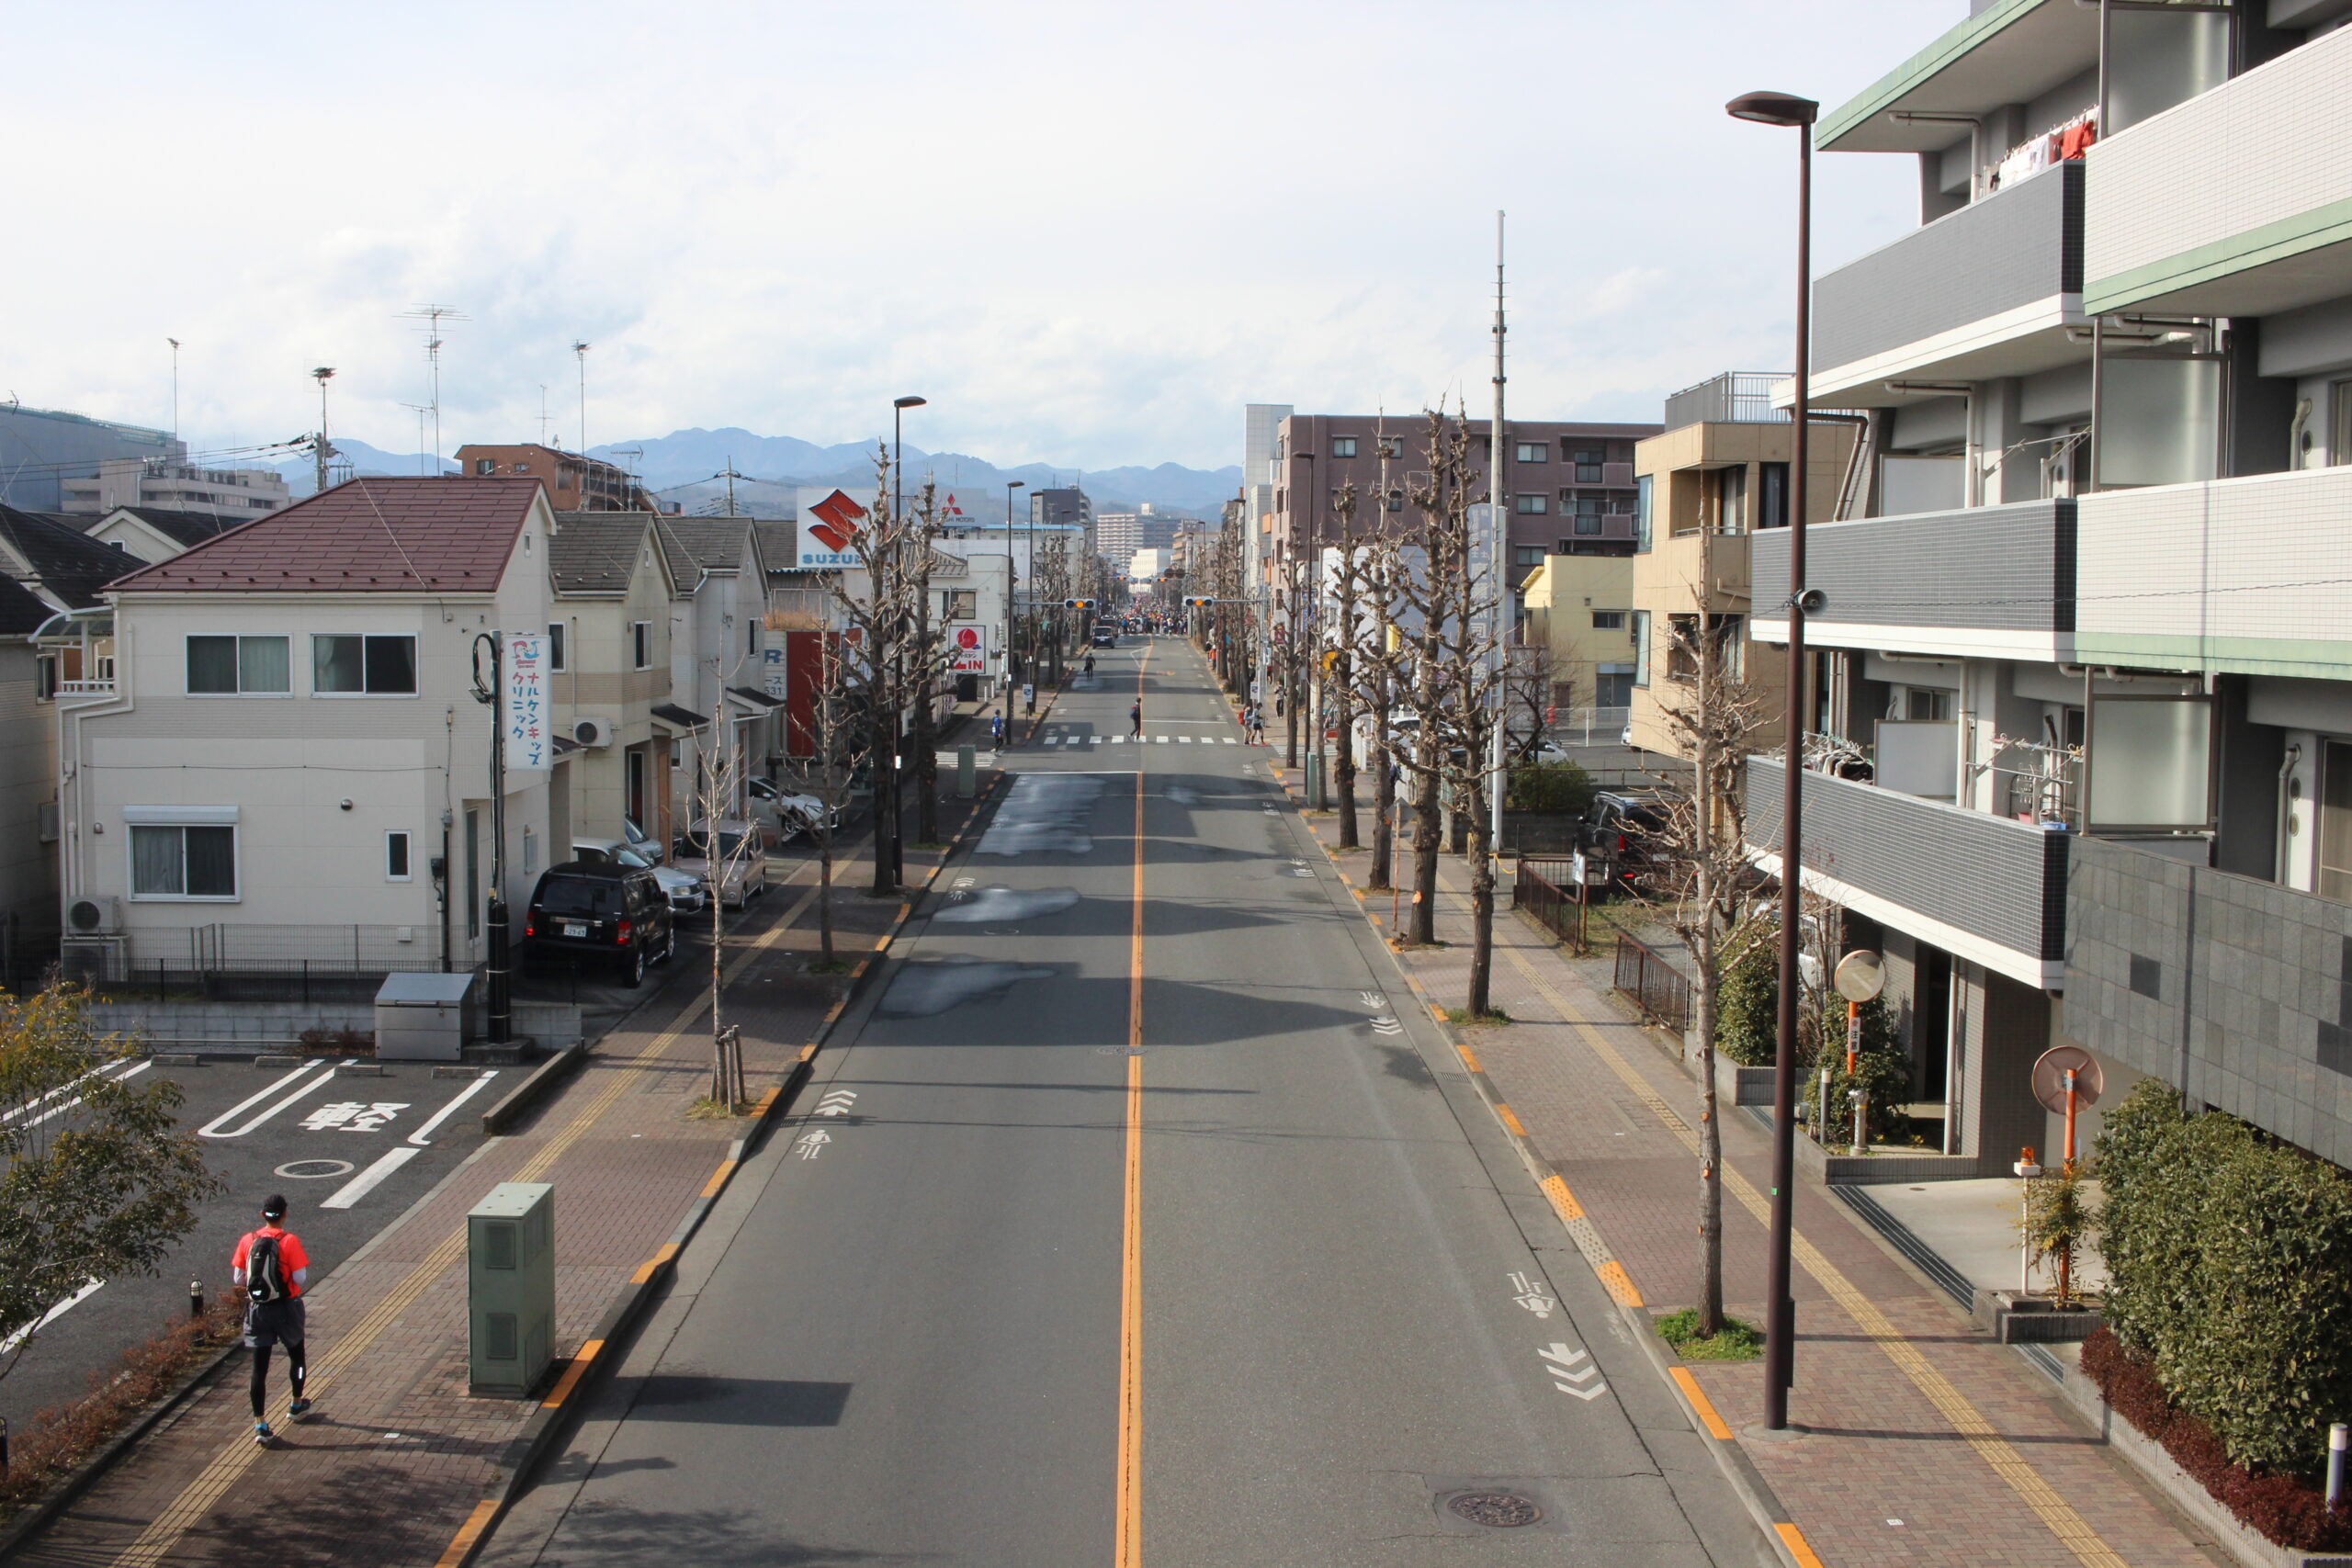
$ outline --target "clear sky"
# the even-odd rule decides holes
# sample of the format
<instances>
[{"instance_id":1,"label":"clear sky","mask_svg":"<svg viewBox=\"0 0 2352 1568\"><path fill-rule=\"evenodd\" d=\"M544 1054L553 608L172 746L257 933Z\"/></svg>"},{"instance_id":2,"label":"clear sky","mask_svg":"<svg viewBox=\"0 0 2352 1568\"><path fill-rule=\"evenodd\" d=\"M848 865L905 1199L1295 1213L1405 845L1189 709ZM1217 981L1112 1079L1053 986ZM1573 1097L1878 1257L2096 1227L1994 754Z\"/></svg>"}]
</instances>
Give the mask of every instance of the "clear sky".
<instances>
[{"instance_id":1,"label":"clear sky","mask_svg":"<svg viewBox=\"0 0 2352 1568\"><path fill-rule=\"evenodd\" d=\"M1724 99L1763 86L1843 102L1966 14L1966 0L1384 0L1037 4L17 4L6 7L13 68L0 105L12 225L0 333L0 396L142 423L170 423L169 335L183 342L181 427L198 448L289 436L314 427L313 365L336 366L334 427L393 451L412 450L427 383L414 304L456 305L443 359L443 441L536 439L544 385L556 434L580 439L573 338L587 339L589 442L722 424L831 443L877 434L896 393L930 397L908 439L1009 463L1238 462L1242 403L1408 410L1461 391L1486 407L1494 209L1510 212L1515 414L1655 420L1661 394L1724 368L1787 367L1793 136L1726 119ZM1816 256L1826 268L1896 237L1917 221L1916 164L1901 156L1819 159Z\"/></svg>"}]
</instances>

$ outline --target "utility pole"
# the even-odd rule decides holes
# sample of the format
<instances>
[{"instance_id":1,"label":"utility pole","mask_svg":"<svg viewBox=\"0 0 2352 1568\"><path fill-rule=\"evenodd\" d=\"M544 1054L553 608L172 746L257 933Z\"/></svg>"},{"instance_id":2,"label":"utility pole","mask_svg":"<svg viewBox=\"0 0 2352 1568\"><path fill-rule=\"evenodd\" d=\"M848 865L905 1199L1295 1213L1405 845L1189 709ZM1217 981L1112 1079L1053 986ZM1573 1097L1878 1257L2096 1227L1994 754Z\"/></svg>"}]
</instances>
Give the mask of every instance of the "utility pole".
<instances>
[{"instance_id":1,"label":"utility pole","mask_svg":"<svg viewBox=\"0 0 2352 1568\"><path fill-rule=\"evenodd\" d=\"M592 345L587 341L576 340L570 345L578 361L579 389L579 419L575 434L579 451L584 455L588 449L585 435L585 355Z\"/></svg>"},{"instance_id":2,"label":"utility pole","mask_svg":"<svg viewBox=\"0 0 2352 1568\"><path fill-rule=\"evenodd\" d=\"M492 630L478 633L473 645L474 694L477 701L489 705L492 719L489 768L492 816L492 845L486 926L487 949L485 969L488 983L489 1043L501 1045L511 1043L511 978L509 919L503 889L504 818L503 633ZM481 658L486 646L489 657L488 684L482 682Z\"/></svg>"},{"instance_id":3,"label":"utility pole","mask_svg":"<svg viewBox=\"0 0 2352 1568\"><path fill-rule=\"evenodd\" d=\"M1493 412L1490 432L1489 496L1493 530L1490 568L1494 598L1491 655L1495 674L1494 686L1498 713L1490 741L1489 825L1491 852L1499 854L1502 839L1505 793L1505 747L1509 705L1503 667L1508 656L1504 644L1509 526L1505 481L1505 423L1506 352L1504 212L1497 211L1496 305L1494 328Z\"/></svg>"},{"instance_id":4,"label":"utility pole","mask_svg":"<svg viewBox=\"0 0 2352 1568\"><path fill-rule=\"evenodd\" d=\"M426 321L426 347L430 386L429 403L432 412L432 450L431 471L437 475L441 459L439 354L445 343L440 333L443 321L464 321L469 319L454 308L428 302L401 314L402 318Z\"/></svg>"},{"instance_id":5,"label":"utility pole","mask_svg":"<svg viewBox=\"0 0 2352 1568\"><path fill-rule=\"evenodd\" d=\"M314 442L315 480L314 494L322 493L327 487L328 464L332 452L328 438L327 382L336 374L333 367L317 367L311 372L319 386L321 414L318 433Z\"/></svg>"},{"instance_id":6,"label":"utility pole","mask_svg":"<svg viewBox=\"0 0 2352 1568\"><path fill-rule=\"evenodd\" d=\"M179 360L180 341L175 338L166 337L171 349L172 377L172 434L175 439L180 435Z\"/></svg>"}]
</instances>

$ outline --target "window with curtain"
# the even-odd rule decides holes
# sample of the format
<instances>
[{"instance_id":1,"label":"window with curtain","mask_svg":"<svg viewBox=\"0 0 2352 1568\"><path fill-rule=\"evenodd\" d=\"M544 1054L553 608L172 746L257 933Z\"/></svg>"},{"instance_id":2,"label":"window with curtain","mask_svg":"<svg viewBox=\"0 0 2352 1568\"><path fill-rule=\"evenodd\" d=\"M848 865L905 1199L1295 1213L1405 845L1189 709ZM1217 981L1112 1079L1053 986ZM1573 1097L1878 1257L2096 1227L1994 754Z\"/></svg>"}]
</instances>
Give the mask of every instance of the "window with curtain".
<instances>
[{"instance_id":1,"label":"window with curtain","mask_svg":"<svg viewBox=\"0 0 2352 1568\"><path fill-rule=\"evenodd\" d=\"M413 695L417 693L415 639L413 636L368 636L340 634L313 636L314 694Z\"/></svg>"},{"instance_id":2,"label":"window with curtain","mask_svg":"<svg viewBox=\"0 0 2352 1568\"><path fill-rule=\"evenodd\" d=\"M191 694L286 694L290 692L289 640L287 637L210 635L187 637L186 645L187 691Z\"/></svg>"},{"instance_id":3,"label":"window with curtain","mask_svg":"<svg viewBox=\"0 0 2352 1568\"><path fill-rule=\"evenodd\" d=\"M133 897L230 899L237 896L235 871L235 828L226 826L140 825L130 828Z\"/></svg>"}]
</instances>

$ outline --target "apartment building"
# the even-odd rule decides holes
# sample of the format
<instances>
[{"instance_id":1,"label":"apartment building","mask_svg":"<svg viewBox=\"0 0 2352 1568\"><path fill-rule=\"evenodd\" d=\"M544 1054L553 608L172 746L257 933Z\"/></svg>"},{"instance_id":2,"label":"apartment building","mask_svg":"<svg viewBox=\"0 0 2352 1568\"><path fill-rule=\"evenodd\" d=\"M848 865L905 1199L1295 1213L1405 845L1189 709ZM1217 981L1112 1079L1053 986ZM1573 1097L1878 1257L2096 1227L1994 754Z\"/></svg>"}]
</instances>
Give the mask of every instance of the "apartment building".
<instances>
[{"instance_id":1,"label":"apartment building","mask_svg":"<svg viewBox=\"0 0 2352 1568\"><path fill-rule=\"evenodd\" d=\"M153 508L243 523L288 506L292 494L284 476L272 469L253 468L205 468L161 458L117 457L99 460L93 474L60 479L58 510L69 514L103 515L120 508Z\"/></svg>"},{"instance_id":2,"label":"apartment building","mask_svg":"<svg viewBox=\"0 0 2352 1568\"><path fill-rule=\"evenodd\" d=\"M1134 511L1098 513L1095 517L1097 549L1116 573L1125 574L1137 551L1148 548L1164 551L1172 547L1176 535L1191 519L1157 511L1151 503L1143 502Z\"/></svg>"},{"instance_id":3,"label":"apartment building","mask_svg":"<svg viewBox=\"0 0 2352 1568\"><path fill-rule=\"evenodd\" d=\"M1733 677L1746 682L1757 717L1751 738L1758 746L1779 745L1786 685L1781 660L1752 657L1746 645L1758 592L1773 601L1785 596L1785 576L1751 576L1753 540L1789 524L1794 431L1786 410L1773 407L1770 389L1786 377L1757 372L1726 372L1668 397L1663 431L1637 444L1631 592L1634 671L1628 683L1630 743L1642 750L1669 753L1677 747L1668 716L1696 674L1692 651L1702 619L1716 629ZM1846 506L1859 431L1854 416L1835 413L1815 421L1808 450L1807 521L1826 522Z\"/></svg>"},{"instance_id":4,"label":"apartment building","mask_svg":"<svg viewBox=\"0 0 2352 1568\"><path fill-rule=\"evenodd\" d=\"M169 432L106 421L67 412L28 407L11 401L0 404L0 503L27 511L47 513L61 512L63 482L96 474L104 462L119 459L171 465L185 464L188 454L185 444Z\"/></svg>"},{"instance_id":5,"label":"apartment building","mask_svg":"<svg viewBox=\"0 0 2352 1568\"><path fill-rule=\"evenodd\" d=\"M1078 558L1081 561L1090 560L1102 549L1097 519L1091 499L1080 489L1074 487L1045 487L1029 491L1029 520L1035 525L1080 528L1083 537L1083 550Z\"/></svg>"},{"instance_id":6,"label":"apartment building","mask_svg":"<svg viewBox=\"0 0 2352 1568\"><path fill-rule=\"evenodd\" d=\"M1523 609L1513 655L1517 668L1510 720L1515 734L1538 727L1601 734L1612 744L1626 723L1637 668L1633 581L1637 558L1549 555L1524 581L1521 591ZM1541 707L1537 725L1529 725L1529 707Z\"/></svg>"},{"instance_id":7,"label":"apartment building","mask_svg":"<svg viewBox=\"0 0 2352 1568\"><path fill-rule=\"evenodd\" d=\"M467 444L456 453L459 472L469 477L514 476L538 479L547 488L552 507L560 512L657 511L656 503L629 473L613 463L537 444Z\"/></svg>"},{"instance_id":8,"label":"apartment building","mask_svg":"<svg viewBox=\"0 0 2352 1568\"><path fill-rule=\"evenodd\" d=\"M2051 1148L2057 1132L2025 1091L2031 1062L2052 1043L2076 1041L2104 1060L2111 1096L2147 1073L2334 1161L2352 1163L2352 618L2343 519L2352 513L2352 29L2331 0L2113 13L2102 53L2098 10L2064 0L1981 0L1965 18L1815 128L1820 150L1912 154L1920 165L1921 227L1815 281L1814 401L1868 412L1857 507L1810 534L1807 578L1828 604L1808 621L1804 880L1846 912L1847 942L1883 948L1918 1100L1953 1174L1999 1174L2024 1144ZM1781 761L1750 763L1747 821L1756 859L1776 867ZM1759 532L1751 543L1756 582L1786 581L1786 536ZM1788 622L1759 597L1754 635L1785 641Z\"/></svg>"}]
</instances>

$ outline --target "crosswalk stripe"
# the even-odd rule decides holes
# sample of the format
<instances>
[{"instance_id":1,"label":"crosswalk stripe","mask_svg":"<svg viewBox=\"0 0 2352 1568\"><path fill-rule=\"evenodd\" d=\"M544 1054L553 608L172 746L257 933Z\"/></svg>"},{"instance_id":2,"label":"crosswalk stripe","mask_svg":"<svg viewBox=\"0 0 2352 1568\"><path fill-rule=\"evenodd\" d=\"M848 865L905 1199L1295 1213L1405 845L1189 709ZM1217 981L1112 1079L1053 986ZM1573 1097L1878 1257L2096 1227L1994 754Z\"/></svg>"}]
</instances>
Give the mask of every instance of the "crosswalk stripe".
<instances>
[{"instance_id":1,"label":"crosswalk stripe","mask_svg":"<svg viewBox=\"0 0 2352 1568\"><path fill-rule=\"evenodd\" d=\"M1227 744L1238 744L1236 738L1229 737L1223 738L1223 743Z\"/></svg>"}]
</instances>

